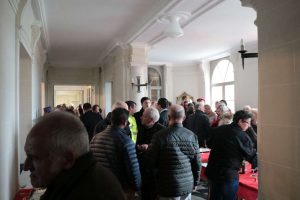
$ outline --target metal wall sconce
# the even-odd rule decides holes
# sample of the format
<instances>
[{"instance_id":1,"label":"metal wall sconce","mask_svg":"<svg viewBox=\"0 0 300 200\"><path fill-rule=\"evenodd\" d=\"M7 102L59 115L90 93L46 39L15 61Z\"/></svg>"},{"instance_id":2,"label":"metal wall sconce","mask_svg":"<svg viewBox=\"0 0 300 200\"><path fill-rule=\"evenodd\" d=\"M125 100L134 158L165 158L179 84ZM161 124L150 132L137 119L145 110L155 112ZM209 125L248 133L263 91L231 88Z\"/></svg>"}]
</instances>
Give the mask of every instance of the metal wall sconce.
<instances>
[{"instance_id":1,"label":"metal wall sconce","mask_svg":"<svg viewBox=\"0 0 300 200\"><path fill-rule=\"evenodd\" d=\"M244 59L247 58L256 58L258 57L258 53L246 53L247 51L244 46L243 39L241 39L241 49L242 50L238 51L241 55L242 61L242 66L244 71Z\"/></svg>"},{"instance_id":2,"label":"metal wall sconce","mask_svg":"<svg viewBox=\"0 0 300 200\"><path fill-rule=\"evenodd\" d=\"M137 82L137 83L136 85L133 77L131 83L132 87L133 90L133 86L136 86L137 88L137 92L140 93L141 92L140 87L145 86L147 87L148 85L148 83L141 84L140 81L141 76L136 76Z\"/></svg>"}]
</instances>

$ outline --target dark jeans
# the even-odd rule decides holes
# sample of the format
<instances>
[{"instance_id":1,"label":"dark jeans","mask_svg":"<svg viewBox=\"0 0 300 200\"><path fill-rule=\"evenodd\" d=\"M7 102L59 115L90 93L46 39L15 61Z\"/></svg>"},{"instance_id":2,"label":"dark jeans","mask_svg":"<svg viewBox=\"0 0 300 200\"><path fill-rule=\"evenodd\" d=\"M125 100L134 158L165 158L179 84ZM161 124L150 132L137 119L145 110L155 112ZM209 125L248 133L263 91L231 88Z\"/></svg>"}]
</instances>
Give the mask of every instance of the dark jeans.
<instances>
[{"instance_id":1,"label":"dark jeans","mask_svg":"<svg viewBox=\"0 0 300 200\"><path fill-rule=\"evenodd\" d=\"M213 181L209 180L209 200L236 200L237 198L237 193L239 181L238 180L228 181Z\"/></svg>"}]
</instances>

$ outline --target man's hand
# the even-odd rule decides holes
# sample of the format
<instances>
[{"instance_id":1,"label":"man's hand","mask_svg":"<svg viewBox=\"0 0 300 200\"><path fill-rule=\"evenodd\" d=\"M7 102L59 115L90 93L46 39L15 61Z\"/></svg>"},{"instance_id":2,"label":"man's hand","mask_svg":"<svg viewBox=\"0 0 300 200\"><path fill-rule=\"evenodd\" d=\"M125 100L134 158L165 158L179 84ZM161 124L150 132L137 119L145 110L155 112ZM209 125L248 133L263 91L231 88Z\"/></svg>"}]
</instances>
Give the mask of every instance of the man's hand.
<instances>
[{"instance_id":1,"label":"man's hand","mask_svg":"<svg viewBox=\"0 0 300 200\"><path fill-rule=\"evenodd\" d=\"M193 188L193 192L197 191L197 186L194 186Z\"/></svg>"},{"instance_id":2,"label":"man's hand","mask_svg":"<svg viewBox=\"0 0 300 200\"><path fill-rule=\"evenodd\" d=\"M143 144L141 145L137 145L138 150L142 151L146 151L148 147L148 144Z\"/></svg>"}]
</instances>

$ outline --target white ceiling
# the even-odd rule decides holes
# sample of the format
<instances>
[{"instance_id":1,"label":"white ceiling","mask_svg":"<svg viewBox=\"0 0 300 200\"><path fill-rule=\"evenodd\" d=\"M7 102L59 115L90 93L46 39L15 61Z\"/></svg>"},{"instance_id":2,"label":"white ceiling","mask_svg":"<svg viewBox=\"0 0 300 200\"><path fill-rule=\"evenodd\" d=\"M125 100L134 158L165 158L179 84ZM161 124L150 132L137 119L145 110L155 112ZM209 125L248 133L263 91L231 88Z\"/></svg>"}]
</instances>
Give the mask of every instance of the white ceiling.
<instances>
[{"instance_id":1,"label":"white ceiling","mask_svg":"<svg viewBox=\"0 0 300 200\"><path fill-rule=\"evenodd\" d=\"M101 61L107 54L111 50L117 45L121 43L130 43L134 42L143 43L147 43L152 47L149 54L149 62L179 62L196 61L223 53L232 49L238 49L241 37L248 42L257 41L257 29L254 23L256 16L255 11L249 8L241 7L240 0L90 0L86 1L82 0L42 0L43 20L42 18L44 28L43 35L48 53L48 60L51 65L57 67L97 67ZM167 38L162 34L164 25L156 22L159 15L175 11L187 11L192 13L192 16L189 20L182 23L183 29L185 35L179 38Z\"/></svg>"}]
</instances>

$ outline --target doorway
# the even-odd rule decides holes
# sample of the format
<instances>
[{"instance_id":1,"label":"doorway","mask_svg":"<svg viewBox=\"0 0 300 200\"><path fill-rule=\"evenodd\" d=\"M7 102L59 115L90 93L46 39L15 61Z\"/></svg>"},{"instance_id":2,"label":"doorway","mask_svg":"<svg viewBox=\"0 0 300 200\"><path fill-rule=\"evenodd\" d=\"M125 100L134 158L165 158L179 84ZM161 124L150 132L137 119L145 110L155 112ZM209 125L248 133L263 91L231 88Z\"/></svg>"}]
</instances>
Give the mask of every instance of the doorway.
<instances>
[{"instance_id":1,"label":"doorway","mask_svg":"<svg viewBox=\"0 0 300 200\"><path fill-rule=\"evenodd\" d=\"M75 108L79 106L79 105L87 102L93 104L95 103L95 95L94 90L95 92L94 86L90 85L85 86L75 85L55 85L54 88L54 106L65 104L67 107L72 106Z\"/></svg>"}]
</instances>

